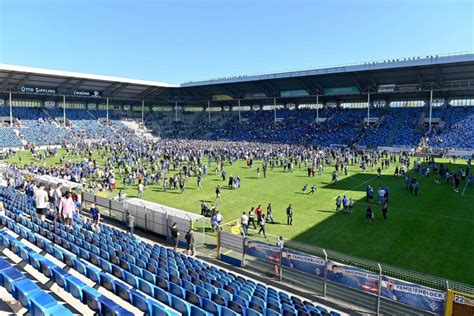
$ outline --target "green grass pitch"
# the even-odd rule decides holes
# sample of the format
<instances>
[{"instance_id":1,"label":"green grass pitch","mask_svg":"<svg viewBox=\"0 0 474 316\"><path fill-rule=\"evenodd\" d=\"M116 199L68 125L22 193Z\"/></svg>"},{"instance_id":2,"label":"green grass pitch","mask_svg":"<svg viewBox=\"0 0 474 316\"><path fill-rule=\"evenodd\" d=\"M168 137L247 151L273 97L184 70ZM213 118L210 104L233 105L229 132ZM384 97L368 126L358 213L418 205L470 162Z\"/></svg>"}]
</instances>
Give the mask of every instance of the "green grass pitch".
<instances>
[{"instance_id":1,"label":"green grass pitch","mask_svg":"<svg viewBox=\"0 0 474 316\"><path fill-rule=\"evenodd\" d=\"M296 166L293 173L284 172L281 167L268 171L266 178L257 179L256 168L262 164L257 161L252 169L248 168L243 160L231 165L226 164L227 175L241 176L241 189L229 190L226 182L213 172L215 164L211 164L209 175L203 179L203 190L197 190L196 178L190 178L183 195L176 191L163 192L160 186L149 186L142 197L147 200L193 212L199 212L201 200L208 201L208 207L215 199L215 186L222 185L222 201L218 203L218 208L222 213L226 222L239 218L242 212L261 204L264 209L271 201L276 224L266 224L267 234L276 235L363 258L467 283L474 285L474 188L462 185L458 194L446 183L434 184L434 177L419 177L420 191L418 198L406 192L404 178L393 176L395 165L384 171L380 179L371 171L362 174L358 166L350 166L348 176L341 175L338 184L330 184L333 167L325 166L324 174L309 179L303 164L301 170ZM381 186L390 186L388 221L383 221L380 207L374 202L375 221L371 224L365 223L365 189L368 184L373 185L375 192ZM353 214L335 213L335 198L343 193L355 200ZM290 202L294 208L294 226L287 226L285 211ZM310 187L316 183L318 188L314 195L303 194L301 189L306 184ZM21 152L22 164L34 161L28 152ZM59 166L59 154L57 158L47 158L46 164ZM130 198L136 196L137 190L136 186L125 191ZM437 160L448 165L450 170L457 170L458 165L449 164L447 160ZM118 189L122 188L122 180L117 178ZM11 163L18 163L18 156L11 159Z\"/></svg>"}]
</instances>

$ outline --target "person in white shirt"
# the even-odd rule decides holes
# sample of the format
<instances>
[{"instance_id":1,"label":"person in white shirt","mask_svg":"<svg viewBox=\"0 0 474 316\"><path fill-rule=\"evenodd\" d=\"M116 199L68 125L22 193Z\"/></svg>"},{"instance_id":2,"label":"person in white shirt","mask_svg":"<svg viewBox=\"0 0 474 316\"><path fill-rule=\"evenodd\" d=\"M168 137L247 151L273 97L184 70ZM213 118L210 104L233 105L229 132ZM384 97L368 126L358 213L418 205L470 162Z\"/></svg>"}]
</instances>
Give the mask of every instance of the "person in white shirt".
<instances>
[{"instance_id":1,"label":"person in white shirt","mask_svg":"<svg viewBox=\"0 0 474 316\"><path fill-rule=\"evenodd\" d=\"M378 192L378 204L381 205L383 203L385 195L385 190L382 188L380 188Z\"/></svg>"},{"instance_id":2,"label":"person in white shirt","mask_svg":"<svg viewBox=\"0 0 474 316\"><path fill-rule=\"evenodd\" d=\"M44 185L40 185L38 189L35 191L34 196L35 203L36 207L36 210L40 218L40 220L44 221L45 219L46 214L48 206L49 199L48 198L48 194L45 190Z\"/></svg>"},{"instance_id":3,"label":"person in white shirt","mask_svg":"<svg viewBox=\"0 0 474 316\"><path fill-rule=\"evenodd\" d=\"M242 230L245 237L248 233L248 230L249 218L246 213L247 212L243 212L240 222L241 222Z\"/></svg>"},{"instance_id":4,"label":"person in white shirt","mask_svg":"<svg viewBox=\"0 0 474 316\"><path fill-rule=\"evenodd\" d=\"M142 183L140 182L138 186L138 198L142 198L143 194L144 187Z\"/></svg>"},{"instance_id":5,"label":"person in white shirt","mask_svg":"<svg viewBox=\"0 0 474 316\"><path fill-rule=\"evenodd\" d=\"M217 211L216 216L217 224L220 226L223 220L223 217L219 211Z\"/></svg>"},{"instance_id":6,"label":"person in white shirt","mask_svg":"<svg viewBox=\"0 0 474 316\"><path fill-rule=\"evenodd\" d=\"M61 184L63 183L59 183L53 193L53 199L54 205L58 211L59 206L62 196L62 192L61 190L63 185Z\"/></svg>"}]
</instances>

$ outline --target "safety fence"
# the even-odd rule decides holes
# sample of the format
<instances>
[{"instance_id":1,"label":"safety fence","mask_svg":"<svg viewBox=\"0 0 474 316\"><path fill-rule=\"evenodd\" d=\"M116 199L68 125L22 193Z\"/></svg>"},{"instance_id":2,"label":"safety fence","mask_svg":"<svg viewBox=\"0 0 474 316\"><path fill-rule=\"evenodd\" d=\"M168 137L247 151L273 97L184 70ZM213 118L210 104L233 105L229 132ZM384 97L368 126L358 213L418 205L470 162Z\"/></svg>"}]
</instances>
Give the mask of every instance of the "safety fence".
<instances>
[{"instance_id":1,"label":"safety fence","mask_svg":"<svg viewBox=\"0 0 474 316\"><path fill-rule=\"evenodd\" d=\"M455 290L468 295L474 295L474 287L469 285L419 273L345 255L340 253L290 241L283 246L278 246L242 236L234 231L221 231L218 235L218 244L217 255L219 259L249 269L256 268L255 262L266 262L266 268L262 272L268 274L281 281L284 277L285 273L290 274L292 279L306 279L311 278L323 296L331 296L328 289L336 284L365 294L374 304L369 304L378 315L381 304L403 305L416 311L439 315L444 315L447 299L447 290ZM354 303L360 303L361 298L356 298ZM349 296L346 300L351 300Z\"/></svg>"},{"instance_id":2,"label":"safety fence","mask_svg":"<svg viewBox=\"0 0 474 316\"><path fill-rule=\"evenodd\" d=\"M205 234L203 229L204 227L204 217L194 214L190 214L184 211L180 211L169 207L137 199L127 199L122 201L114 199L113 197L105 197L83 191L82 196L82 208L87 210L93 202L99 208L101 216L119 223L123 225L127 225L127 216L131 215L134 219L135 228L138 228L146 233L153 233L162 236L166 238L170 238L170 227L176 222L179 232L179 242L185 243L185 238L186 232L190 229L195 229L194 225L202 222L201 227L196 230L200 233L195 239L199 243Z\"/></svg>"}]
</instances>

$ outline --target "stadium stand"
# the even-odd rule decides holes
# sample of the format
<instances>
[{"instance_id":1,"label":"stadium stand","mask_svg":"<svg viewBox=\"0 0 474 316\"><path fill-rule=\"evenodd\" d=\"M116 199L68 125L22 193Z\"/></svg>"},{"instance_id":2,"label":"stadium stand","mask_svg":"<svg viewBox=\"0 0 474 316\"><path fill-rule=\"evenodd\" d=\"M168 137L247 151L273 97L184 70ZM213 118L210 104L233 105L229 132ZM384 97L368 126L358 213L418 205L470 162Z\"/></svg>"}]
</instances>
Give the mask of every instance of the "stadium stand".
<instances>
[{"instance_id":1,"label":"stadium stand","mask_svg":"<svg viewBox=\"0 0 474 316\"><path fill-rule=\"evenodd\" d=\"M287 293L228 272L189 256L135 239L117 229L101 224L101 233L93 232L87 222L81 222L70 230L66 229L62 224L39 220L32 205L28 203L26 196L9 187L0 187L0 200L4 202L7 210L6 216L0 219L5 228L0 231L1 244L61 287L90 309L104 315L130 315L134 314L118 303L122 300L149 315L331 315L335 316L340 314ZM63 312L65 316L70 314L65 308L9 264L4 258L0 257L0 283L33 314L48 314ZM114 294L118 299L113 301L71 274L65 269L72 269ZM41 251L65 263L62 268L38 252ZM31 247L37 247L38 251L34 251Z\"/></svg>"},{"instance_id":2,"label":"stadium stand","mask_svg":"<svg viewBox=\"0 0 474 316\"><path fill-rule=\"evenodd\" d=\"M278 110L276 123L273 111L251 111L242 113L241 123L236 113L214 114L215 118L209 123L202 113L187 113L178 121L174 121L171 114L155 113L147 117L148 126L158 135L164 138L180 138L270 142L315 144L321 146L338 145L385 146L417 147L425 134L430 138L430 146L437 148L461 148L474 149L472 124L474 120L474 109L466 107L443 107L433 110L433 117L439 117L442 121L429 132L427 125L420 124L425 108L374 108L371 115L378 120L368 126L364 121L367 114L366 109L322 109L319 115L327 120L316 125L315 110ZM63 117L62 109L52 109L13 107L13 115L20 123L18 136L10 127L0 128L1 147L16 147L22 145L21 138L32 144L39 145L59 145L71 139L106 139L112 137L131 137L134 133L122 123L123 117L117 113L109 113L109 124L106 123L106 113L102 109L92 112L72 108L67 111L67 127L54 119ZM0 115L9 116L8 108L2 108Z\"/></svg>"},{"instance_id":3,"label":"stadium stand","mask_svg":"<svg viewBox=\"0 0 474 316\"><path fill-rule=\"evenodd\" d=\"M2 147L17 147L22 145L20 138L16 135L12 128L6 127L1 127L0 130L0 143Z\"/></svg>"},{"instance_id":4,"label":"stadium stand","mask_svg":"<svg viewBox=\"0 0 474 316\"><path fill-rule=\"evenodd\" d=\"M433 112L436 117L441 117L442 124L432 130L432 131L429 135L430 141L430 145L434 147L445 148L454 148L458 147L471 149L474 148L474 108L464 107L458 108L454 107L452 108L443 108L437 109Z\"/></svg>"}]
</instances>

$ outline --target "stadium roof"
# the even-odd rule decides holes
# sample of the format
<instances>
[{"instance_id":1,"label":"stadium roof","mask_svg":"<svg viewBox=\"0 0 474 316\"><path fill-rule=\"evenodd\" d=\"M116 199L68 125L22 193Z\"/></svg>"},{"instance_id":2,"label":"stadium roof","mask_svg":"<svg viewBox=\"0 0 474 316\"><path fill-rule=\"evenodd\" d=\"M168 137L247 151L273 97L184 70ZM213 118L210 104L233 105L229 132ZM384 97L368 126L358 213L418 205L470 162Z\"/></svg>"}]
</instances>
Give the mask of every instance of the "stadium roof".
<instances>
[{"instance_id":1,"label":"stadium roof","mask_svg":"<svg viewBox=\"0 0 474 316\"><path fill-rule=\"evenodd\" d=\"M281 99L287 102L314 102L316 94L324 100L352 100L365 99L368 93L381 95L384 99L397 98L413 98L425 96L432 90L439 96L474 96L474 53L456 54L406 58L364 63L259 75L238 76L178 84L174 84L53 70L0 64L0 92L6 93L10 91L16 94L50 97L66 95L73 98L96 97L136 101L141 100L157 102L185 102L206 105L208 101L219 104L235 104L238 98L245 103L262 103L274 99Z\"/></svg>"}]
</instances>

